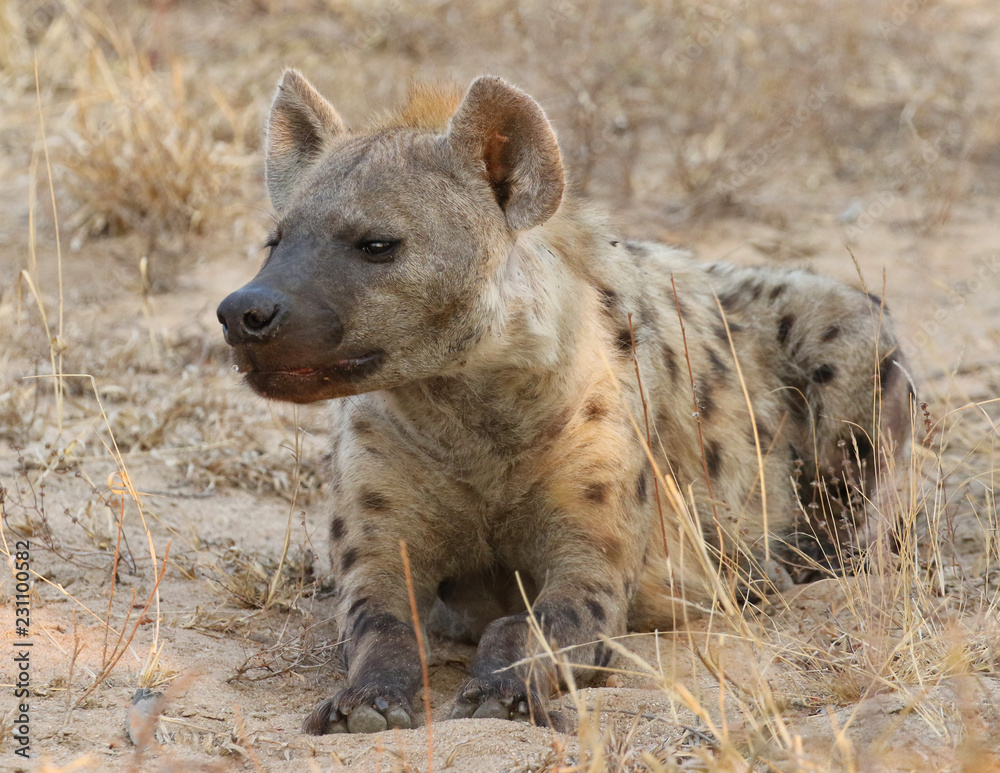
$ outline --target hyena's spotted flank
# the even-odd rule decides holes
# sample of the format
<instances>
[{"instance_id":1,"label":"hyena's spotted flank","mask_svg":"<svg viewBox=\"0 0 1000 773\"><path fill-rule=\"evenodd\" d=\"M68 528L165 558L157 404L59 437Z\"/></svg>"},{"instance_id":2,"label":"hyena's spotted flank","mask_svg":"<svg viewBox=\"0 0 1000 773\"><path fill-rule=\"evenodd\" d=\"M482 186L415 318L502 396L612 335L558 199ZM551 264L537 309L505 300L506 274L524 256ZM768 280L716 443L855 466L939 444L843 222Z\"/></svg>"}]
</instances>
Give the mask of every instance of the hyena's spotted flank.
<instances>
[{"instance_id":1,"label":"hyena's spotted flank","mask_svg":"<svg viewBox=\"0 0 1000 773\"><path fill-rule=\"evenodd\" d=\"M525 717L551 723L543 704L559 677L545 660L515 667L534 647L515 572L523 579L536 620L552 644L573 649L579 679L611 660L604 640L634 628L668 627L678 617L712 606L713 573L721 570L751 585L792 572L802 554L825 561L858 533L865 502L877 498L875 462L902 454L911 388L880 299L806 271L705 265L663 245L623 241L601 218L563 196L563 168L555 136L539 105L500 78L480 77L464 95L416 89L406 107L357 132L347 129L338 114L298 73L288 71L272 107L267 142L267 186L278 216L269 256L255 279L223 301L218 312L247 383L264 397L299 402L333 399L332 418L330 549L339 587L339 618L348 686L318 705L305 723L308 733L411 727L420 671L399 541L408 545L420 618L480 644L470 678L456 696L453 717ZM643 442L647 416L656 475Z\"/></svg>"}]
</instances>

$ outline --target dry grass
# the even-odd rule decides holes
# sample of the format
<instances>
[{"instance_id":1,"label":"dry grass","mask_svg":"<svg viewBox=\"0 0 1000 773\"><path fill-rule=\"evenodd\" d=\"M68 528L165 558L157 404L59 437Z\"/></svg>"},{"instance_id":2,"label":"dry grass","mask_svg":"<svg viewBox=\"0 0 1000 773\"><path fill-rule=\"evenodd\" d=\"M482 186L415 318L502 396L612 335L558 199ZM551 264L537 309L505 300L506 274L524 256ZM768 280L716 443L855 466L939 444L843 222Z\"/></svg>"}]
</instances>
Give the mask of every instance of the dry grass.
<instances>
[{"instance_id":1,"label":"dry grass","mask_svg":"<svg viewBox=\"0 0 1000 773\"><path fill-rule=\"evenodd\" d=\"M300 680L328 660L338 644L310 606L326 589L314 575L315 545L297 539L300 510L322 486L323 426L317 415L267 411L232 388L227 356L214 330L192 325L166 332L149 321L164 311L149 294L163 275L181 279L195 259L164 262L165 256L201 249L243 253L264 228L235 214L260 207L257 148L265 103L282 63L304 67L351 117L405 87L408 76L468 78L486 67L518 81L542 99L555 122L580 189L610 200L632 220L686 229L738 214L785 228L804 211L799 200L831 190L882 196L902 233L918 238L944 225L967 193L995 194L998 99L992 84L999 61L987 51L994 22L980 23L957 3L778 2L769 4L576 0L543 2L231 2L217 3L194 25L191 4L0 0L0 137L18 174L30 170L30 191L10 205L33 212L9 237L20 245L13 274L23 270L20 296L0 287L0 326L15 331L0 350L0 441L21 455L15 478L0 487L4 534L30 534L39 550L37 585L107 633L108 648L89 672L70 650L50 692L84 715L117 679L133 688L178 682L171 628L233 638L268 629L231 673L236 684ZM557 739L550 750L511 769L529 771L849 771L874 769L887 740L855 741L867 705L884 705L896 724L937 737L938 759L904 761L913 769L988 771L997 766L995 679L1000 667L1000 525L995 496L997 385L984 374L975 397L936 381L927 387L901 495L884 515L898 527L898 550L852 557L853 572L770 598L765 610L746 609L720 579L719 613L707 627L656 639L660 659L621 654L617 676L649 679L668 708L630 713L600 705L599 691L574 690L565 703L579 718L578 741ZM161 514L163 497L192 501L227 488L285 499L286 542L263 551L209 539ZM257 739L238 714L202 734L197 721L168 716L174 741L263 767ZM158 589L178 578L220 591L192 610L175 597L160 605ZM57 210L69 215L74 261L49 248ZM153 460L167 490L140 492L128 470ZM167 756L156 763L158 770L214 769ZM664 503L685 496L662 481ZM843 221L860 224L872 211L862 207ZM108 276L91 296L88 272ZM55 378L74 371L94 378ZM824 199L823 216L839 213Z\"/></svg>"},{"instance_id":2,"label":"dry grass","mask_svg":"<svg viewBox=\"0 0 1000 773\"><path fill-rule=\"evenodd\" d=\"M604 2L523 3L504 0L474 6L455 0L387 15L385 33L366 44L412 52L418 62L467 53L487 42L456 30L490 29L490 49L502 69L527 74L556 121L580 188L627 201L656 201L675 222L755 210L773 211L791 177L807 175L812 190L832 179L871 180L897 194L921 186L938 218L945 217L968 156L988 153L996 133L996 101L976 90L969 72L979 50L954 37L962 34L957 8L943 3L850 2L833 4L819 2L753 4L737 0L708 4L688 0Z\"/></svg>"}]
</instances>

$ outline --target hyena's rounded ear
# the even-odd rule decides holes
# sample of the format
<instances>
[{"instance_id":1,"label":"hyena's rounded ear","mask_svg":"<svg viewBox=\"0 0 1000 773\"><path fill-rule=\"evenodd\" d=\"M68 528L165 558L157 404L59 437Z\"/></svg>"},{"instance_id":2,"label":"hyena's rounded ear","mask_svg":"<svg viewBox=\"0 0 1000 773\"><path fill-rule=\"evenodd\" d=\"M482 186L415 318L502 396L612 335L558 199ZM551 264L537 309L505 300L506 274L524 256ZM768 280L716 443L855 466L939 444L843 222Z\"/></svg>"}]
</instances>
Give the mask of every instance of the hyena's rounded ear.
<instances>
[{"instance_id":1,"label":"hyena's rounded ear","mask_svg":"<svg viewBox=\"0 0 1000 773\"><path fill-rule=\"evenodd\" d=\"M338 113L328 101L321 96L298 71L290 69L285 71L272 104L267 130L266 151L266 183L273 206L279 211L285 207L302 174L320 158L337 136L347 131Z\"/></svg>"},{"instance_id":2,"label":"hyena's rounded ear","mask_svg":"<svg viewBox=\"0 0 1000 773\"><path fill-rule=\"evenodd\" d=\"M555 134L541 107L527 94L496 76L483 76L474 81L449 123L448 140L453 150L481 165L511 229L524 230L541 224L554 214L561 201L564 185L562 162Z\"/></svg>"}]
</instances>

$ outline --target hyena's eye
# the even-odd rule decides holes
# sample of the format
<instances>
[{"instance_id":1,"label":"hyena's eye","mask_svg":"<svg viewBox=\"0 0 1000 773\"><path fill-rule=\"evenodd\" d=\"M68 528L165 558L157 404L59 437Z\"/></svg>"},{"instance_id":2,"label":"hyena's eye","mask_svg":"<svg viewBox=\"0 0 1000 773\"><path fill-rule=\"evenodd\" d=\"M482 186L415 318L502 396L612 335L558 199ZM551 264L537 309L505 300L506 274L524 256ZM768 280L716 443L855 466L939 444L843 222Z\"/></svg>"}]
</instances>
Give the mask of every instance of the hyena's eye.
<instances>
[{"instance_id":1,"label":"hyena's eye","mask_svg":"<svg viewBox=\"0 0 1000 773\"><path fill-rule=\"evenodd\" d=\"M400 243L398 240L380 239L366 240L359 242L356 246L357 249L366 255L369 260L373 262L387 262L394 259L396 250Z\"/></svg>"},{"instance_id":2,"label":"hyena's eye","mask_svg":"<svg viewBox=\"0 0 1000 773\"><path fill-rule=\"evenodd\" d=\"M270 233L268 238L263 247L268 250L268 258L273 253L274 249L279 243L281 239L281 233L279 228Z\"/></svg>"}]
</instances>

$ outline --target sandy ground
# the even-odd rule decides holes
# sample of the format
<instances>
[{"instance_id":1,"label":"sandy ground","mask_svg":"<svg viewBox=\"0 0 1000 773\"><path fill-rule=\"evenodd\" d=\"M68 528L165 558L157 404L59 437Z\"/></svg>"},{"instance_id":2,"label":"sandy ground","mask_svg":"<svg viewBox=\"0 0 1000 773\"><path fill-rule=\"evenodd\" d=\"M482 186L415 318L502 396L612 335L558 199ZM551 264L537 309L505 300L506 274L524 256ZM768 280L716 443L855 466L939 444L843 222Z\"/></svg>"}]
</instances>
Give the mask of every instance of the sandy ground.
<instances>
[{"instance_id":1,"label":"sandy ground","mask_svg":"<svg viewBox=\"0 0 1000 773\"><path fill-rule=\"evenodd\" d=\"M14 756L14 702L0 701L0 770L267 770L426 770L431 747L434 768L461 772L545 770L582 764L600 737L609 759L599 769L639 770L642 752L691 770L712 756L710 739L724 731L752 748L759 729L738 687L766 675L783 689L782 732L817 769L893 770L1000 770L1000 682L996 663L951 677L892 689L874 679L857 697L836 698L834 676L812 682L792 663L704 621L685 631L630 637L607 683L555 701L581 730L579 736L493 720L442 721L472 658L472 648L433 640L430 661L433 736L425 727L370 736L304 737L298 729L310 706L337 689L336 642L324 547L327 515L319 463L324 447L323 408L269 406L238 385L214 314L219 300L254 274L268 220L259 172L240 197L230 219L204 233L159 247L152 257L156 291L143 294L140 261L147 248L140 237L94 238L69 251L70 229L63 235L64 372L94 374L99 403L89 379L71 378L60 433L50 381L23 380L49 371L49 351L29 289L16 278L29 264L29 155L19 143L35 130L27 117L6 137L0 170L0 366L8 428L0 438L5 550L27 533L36 580L31 595L31 761ZM752 217L721 219L683 231L656 218L654 209L606 201L630 236L677 239L707 260L799 265L857 282L887 298L924 399L935 417L972 402L996 400L1000 386L1000 197L973 191L957 200L946 223L928 233L912 226L920 204L901 197L850 241L857 267L847 250L842 212L875 191L840 182L817 190L789 173L779 224ZM996 404L986 404L964 430L969 454L982 462L947 494L955 500L951 524L956 573L996 587L996 567L984 564L993 534L980 506L991 498ZM834 621L851 597L844 582L826 580L792 590L775 608L776 627L839 631ZM141 752L127 738L125 723L129 700L141 684L167 693L154 747ZM52 215L40 204L34 275L54 326L59 286ZM13 583L6 573L0 587L0 682L7 697L15 684ZM270 609L257 609L287 537L290 545L284 578ZM757 747L754 769L795 769L788 754L766 744ZM143 508L120 494L122 482L107 448L113 435ZM726 666L723 682L694 653L707 648ZM188 55L212 43L192 34ZM169 548L169 559L156 595L156 572ZM958 615L956 627L978 625ZM276 78L278 63L261 70ZM978 490L967 478L982 473Z\"/></svg>"}]
</instances>

